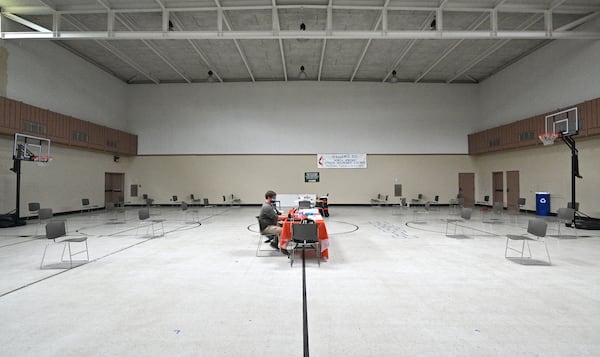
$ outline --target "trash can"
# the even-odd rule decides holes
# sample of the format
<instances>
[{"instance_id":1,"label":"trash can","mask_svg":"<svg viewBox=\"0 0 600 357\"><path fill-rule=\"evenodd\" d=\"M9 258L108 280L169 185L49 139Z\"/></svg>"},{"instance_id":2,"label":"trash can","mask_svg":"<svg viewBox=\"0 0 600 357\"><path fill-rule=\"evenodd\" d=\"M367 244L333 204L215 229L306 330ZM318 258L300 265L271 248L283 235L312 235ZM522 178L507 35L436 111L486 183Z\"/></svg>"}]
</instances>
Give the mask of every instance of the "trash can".
<instances>
[{"instance_id":1,"label":"trash can","mask_svg":"<svg viewBox=\"0 0 600 357\"><path fill-rule=\"evenodd\" d=\"M548 192L536 192L536 214L539 216L549 216L550 212L550 193Z\"/></svg>"}]
</instances>

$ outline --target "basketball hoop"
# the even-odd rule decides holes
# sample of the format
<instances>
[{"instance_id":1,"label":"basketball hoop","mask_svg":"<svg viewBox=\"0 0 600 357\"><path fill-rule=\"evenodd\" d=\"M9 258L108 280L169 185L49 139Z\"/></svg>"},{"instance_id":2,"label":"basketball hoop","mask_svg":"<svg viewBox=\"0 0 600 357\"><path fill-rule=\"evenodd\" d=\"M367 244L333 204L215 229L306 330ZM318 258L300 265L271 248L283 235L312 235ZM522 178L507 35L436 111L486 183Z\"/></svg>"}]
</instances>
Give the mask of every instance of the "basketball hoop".
<instances>
[{"instance_id":1,"label":"basketball hoop","mask_svg":"<svg viewBox=\"0 0 600 357\"><path fill-rule=\"evenodd\" d=\"M53 159L52 156L33 156L32 159L38 166L48 166L50 161Z\"/></svg>"},{"instance_id":2,"label":"basketball hoop","mask_svg":"<svg viewBox=\"0 0 600 357\"><path fill-rule=\"evenodd\" d=\"M558 137L559 136L557 133L553 132L547 132L543 133L540 133L538 137L539 139L543 144L544 145L553 145L555 141Z\"/></svg>"}]
</instances>

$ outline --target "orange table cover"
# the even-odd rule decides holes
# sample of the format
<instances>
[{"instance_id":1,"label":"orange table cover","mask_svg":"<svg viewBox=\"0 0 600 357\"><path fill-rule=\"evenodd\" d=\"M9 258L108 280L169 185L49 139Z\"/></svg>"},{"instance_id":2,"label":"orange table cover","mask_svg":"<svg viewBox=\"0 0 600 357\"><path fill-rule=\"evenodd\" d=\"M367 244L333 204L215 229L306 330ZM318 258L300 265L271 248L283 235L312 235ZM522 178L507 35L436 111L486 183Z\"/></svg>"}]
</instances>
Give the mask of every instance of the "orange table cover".
<instances>
[{"instance_id":1,"label":"orange table cover","mask_svg":"<svg viewBox=\"0 0 600 357\"><path fill-rule=\"evenodd\" d=\"M329 243L328 235L326 227L324 220L316 220L315 222L318 226L318 237L320 245L321 253L321 257L327 261L329 257L328 251ZM285 221L282 228L283 228L279 241L280 248L285 248L287 244L292 237L292 224L298 224L301 222L293 222L286 220Z\"/></svg>"}]
</instances>

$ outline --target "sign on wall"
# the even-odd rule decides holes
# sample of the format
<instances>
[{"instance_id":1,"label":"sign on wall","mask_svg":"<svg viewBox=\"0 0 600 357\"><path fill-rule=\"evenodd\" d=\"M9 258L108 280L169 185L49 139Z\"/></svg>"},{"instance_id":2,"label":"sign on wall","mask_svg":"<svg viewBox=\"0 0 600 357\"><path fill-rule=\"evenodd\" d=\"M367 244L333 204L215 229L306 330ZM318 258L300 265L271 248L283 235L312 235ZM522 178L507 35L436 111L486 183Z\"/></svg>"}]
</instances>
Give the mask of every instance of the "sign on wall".
<instances>
[{"instance_id":1,"label":"sign on wall","mask_svg":"<svg viewBox=\"0 0 600 357\"><path fill-rule=\"evenodd\" d=\"M367 154L317 154L317 168L367 168Z\"/></svg>"},{"instance_id":2,"label":"sign on wall","mask_svg":"<svg viewBox=\"0 0 600 357\"><path fill-rule=\"evenodd\" d=\"M320 176L319 172L305 172L304 180L305 178L305 183L312 182L320 182Z\"/></svg>"}]
</instances>

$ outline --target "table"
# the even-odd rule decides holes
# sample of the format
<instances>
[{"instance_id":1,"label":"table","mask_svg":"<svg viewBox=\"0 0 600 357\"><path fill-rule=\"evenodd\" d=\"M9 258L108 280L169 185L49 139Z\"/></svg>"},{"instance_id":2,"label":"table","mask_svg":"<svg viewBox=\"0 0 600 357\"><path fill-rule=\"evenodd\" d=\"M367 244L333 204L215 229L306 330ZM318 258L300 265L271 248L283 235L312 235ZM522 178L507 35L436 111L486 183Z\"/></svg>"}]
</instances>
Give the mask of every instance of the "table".
<instances>
[{"instance_id":1,"label":"table","mask_svg":"<svg viewBox=\"0 0 600 357\"><path fill-rule=\"evenodd\" d=\"M321 219L320 220L316 219L315 222L318 226L318 237L320 245L321 252L321 256L324 260L328 260L329 257L328 252L329 242L328 233L326 228L325 221ZM279 246L284 249L292 238L292 224L300 224L299 220L293 222L287 219L283 222L282 231L279 240ZM294 210L290 210L290 214L291 212Z\"/></svg>"}]
</instances>

